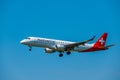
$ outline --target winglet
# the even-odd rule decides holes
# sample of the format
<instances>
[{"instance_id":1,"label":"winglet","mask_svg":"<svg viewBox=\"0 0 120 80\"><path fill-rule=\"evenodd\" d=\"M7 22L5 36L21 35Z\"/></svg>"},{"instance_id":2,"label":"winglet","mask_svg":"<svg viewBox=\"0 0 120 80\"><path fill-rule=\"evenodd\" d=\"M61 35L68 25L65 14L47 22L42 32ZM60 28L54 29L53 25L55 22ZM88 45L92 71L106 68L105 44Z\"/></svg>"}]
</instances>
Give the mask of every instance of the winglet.
<instances>
[{"instance_id":1,"label":"winglet","mask_svg":"<svg viewBox=\"0 0 120 80\"><path fill-rule=\"evenodd\" d=\"M89 38L89 41L95 40L93 39L97 36L93 36L90 40Z\"/></svg>"}]
</instances>

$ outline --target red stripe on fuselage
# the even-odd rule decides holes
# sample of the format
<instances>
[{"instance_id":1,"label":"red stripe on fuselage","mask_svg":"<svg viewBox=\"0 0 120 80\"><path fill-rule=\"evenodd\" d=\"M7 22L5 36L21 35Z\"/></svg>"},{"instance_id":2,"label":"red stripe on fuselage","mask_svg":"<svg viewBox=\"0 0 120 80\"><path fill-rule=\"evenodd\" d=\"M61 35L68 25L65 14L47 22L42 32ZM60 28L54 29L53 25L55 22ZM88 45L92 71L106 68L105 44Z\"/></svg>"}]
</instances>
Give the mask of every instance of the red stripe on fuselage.
<instances>
[{"instance_id":1,"label":"red stripe on fuselage","mask_svg":"<svg viewBox=\"0 0 120 80\"><path fill-rule=\"evenodd\" d=\"M104 47L93 47L86 50L81 51L83 52L90 52L102 50L106 50L105 49Z\"/></svg>"}]
</instances>

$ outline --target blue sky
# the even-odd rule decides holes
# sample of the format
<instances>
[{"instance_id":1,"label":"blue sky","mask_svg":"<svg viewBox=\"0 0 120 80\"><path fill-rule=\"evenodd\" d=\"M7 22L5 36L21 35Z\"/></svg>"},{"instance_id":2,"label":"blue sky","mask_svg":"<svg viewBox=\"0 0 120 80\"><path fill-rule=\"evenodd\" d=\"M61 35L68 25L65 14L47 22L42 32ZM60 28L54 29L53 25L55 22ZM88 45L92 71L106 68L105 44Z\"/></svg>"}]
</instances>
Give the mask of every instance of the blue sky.
<instances>
[{"instance_id":1,"label":"blue sky","mask_svg":"<svg viewBox=\"0 0 120 80\"><path fill-rule=\"evenodd\" d=\"M117 0L61 0L50 0L52 1L47 0L43 1L39 0L2 0L0 7L0 18L1 16L0 23L1 28L0 31L1 40L0 42L1 46L0 47L0 76L1 80L120 80L120 52L119 54L120 44L120 27L119 29L120 23L120 10L119 1ZM57 52L53 54L45 54L42 48L33 48L33 51L31 52L28 51L28 47L20 44L19 41L29 36L34 36L51 38L58 39L74 41L80 41L85 40L90 38L94 35L96 35L95 41L104 31L109 33L107 41L107 45L113 43L117 45L108 50L99 52L83 53L73 53L68 57L65 53L63 58L59 58Z\"/></svg>"}]
</instances>

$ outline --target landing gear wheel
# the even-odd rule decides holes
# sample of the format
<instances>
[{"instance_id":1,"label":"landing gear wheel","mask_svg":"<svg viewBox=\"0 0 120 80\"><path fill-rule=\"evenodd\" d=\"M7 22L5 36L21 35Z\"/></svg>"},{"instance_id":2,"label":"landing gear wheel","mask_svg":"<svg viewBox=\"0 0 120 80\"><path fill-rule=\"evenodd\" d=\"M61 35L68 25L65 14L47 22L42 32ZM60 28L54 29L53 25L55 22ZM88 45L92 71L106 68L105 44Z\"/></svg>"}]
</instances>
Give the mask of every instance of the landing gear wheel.
<instances>
[{"instance_id":1,"label":"landing gear wheel","mask_svg":"<svg viewBox=\"0 0 120 80\"><path fill-rule=\"evenodd\" d=\"M32 49L31 45L29 48L29 51L33 50Z\"/></svg>"},{"instance_id":2,"label":"landing gear wheel","mask_svg":"<svg viewBox=\"0 0 120 80\"><path fill-rule=\"evenodd\" d=\"M63 54L61 53L60 52L59 57L63 57Z\"/></svg>"},{"instance_id":3,"label":"landing gear wheel","mask_svg":"<svg viewBox=\"0 0 120 80\"><path fill-rule=\"evenodd\" d=\"M67 55L70 55L71 53L72 52L67 52Z\"/></svg>"},{"instance_id":4,"label":"landing gear wheel","mask_svg":"<svg viewBox=\"0 0 120 80\"><path fill-rule=\"evenodd\" d=\"M29 49L30 52L32 49Z\"/></svg>"}]
</instances>

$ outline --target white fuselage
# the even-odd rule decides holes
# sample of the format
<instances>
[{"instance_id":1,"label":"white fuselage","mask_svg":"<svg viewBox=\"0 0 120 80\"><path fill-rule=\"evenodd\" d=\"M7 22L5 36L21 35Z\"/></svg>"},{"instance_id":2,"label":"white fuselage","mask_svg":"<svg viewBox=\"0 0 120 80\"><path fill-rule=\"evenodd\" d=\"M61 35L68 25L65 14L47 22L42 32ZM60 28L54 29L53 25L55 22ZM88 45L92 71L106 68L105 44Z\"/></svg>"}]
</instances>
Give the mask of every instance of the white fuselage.
<instances>
[{"instance_id":1,"label":"white fuselage","mask_svg":"<svg viewBox=\"0 0 120 80\"><path fill-rule=\"evenodd\" d=\"M33 37L29 37L25 39L20 42L22 44L30 46L40 47L53 49L57 51L64 51L64 46L66 45L76 43L74 42L60 40L50 39L45 38ZM83 44L85 45L80 45L76 47L72 50L70 51L75 51L79 52L92 48L94 44Z\"/></svg>"},{"instance_id":2,"label":"white fuselage","mask_svg":"<svg viewBox=\"0 0 120 80\"><path fill-rule=\"evenodd\" d=\"M85 44L94 40L95 36L94 36L91 38L90 39L78 42L65 41L61 40L50 39L46 38L34 37L29 37L19 42L22 44L29 46L29 51L33 50L32 49L32 47L40 47L44 48L44 52L47 53L51 54L52 53L57 52L61 53L59 55L59 57L62 57L64 52L68 55L70 55L72 51L73 52L89 52L98 51L110 49L108 48L115 45L114 44L106 46L105 46L107 35L107 34L106 32L102 34L97 41L91 44Z\"/></svg>"}]
</instances>

